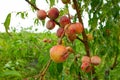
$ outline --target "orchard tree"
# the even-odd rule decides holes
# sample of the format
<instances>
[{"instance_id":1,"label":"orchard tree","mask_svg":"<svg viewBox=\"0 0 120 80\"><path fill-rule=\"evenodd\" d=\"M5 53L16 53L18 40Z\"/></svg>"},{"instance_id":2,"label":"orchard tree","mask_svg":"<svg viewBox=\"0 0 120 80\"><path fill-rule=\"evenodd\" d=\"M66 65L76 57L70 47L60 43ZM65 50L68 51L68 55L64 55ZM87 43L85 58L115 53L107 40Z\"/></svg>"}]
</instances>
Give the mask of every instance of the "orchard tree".
<instances>
[{"instance_id":1,"label":"orchard tree","mask_svg":"<svg viewBox=\"0 0 120 80\"><path fill-rule=\"evenodd\" d=\"M31 10L36 13L37 19L34 20L35 24L38 24L40 20L45 26L48 30L53 30L56 26L60 26L59 27L55 34L56 34L58 40L57 40L56 44L52 46L49 50L49 54L47 58L49 58L48 62L44 65L43 69L40 70L40 73L35 75L34 77L41 80L71 80L119 80L120 78L118 75L120 70L120 63L119 65L120 59L120 55L119 57L120 49L120 1L118 0L46 0L46 3L49 4L49 10L47 11L37 7L36 4L36 0L24 0L31 6ZM6 19L5 23L4 24L6 31L6 32L10 34L8 31L11 17L11 14L9 14ZM88 21L89 25L88 28L84 28L86 27L83 25L87 23L83 22L84 16L83 18L84 13L85 11L88 15L89 20ZM59 9L54 6L61 1L63 5L64 3L64 8ZM72 9L76 11L75 15L71 15L70 10L69 12L71 6L73 8ZM21 13L23 18L26 14L26 12ZM47 43L47 39L43 41ZM46 21L46 19L47 18L50 20ZM46 56L44 56L44 59L46 59ZM42 4L44 3L39 3Z\"/></svg>"}]
</instances>

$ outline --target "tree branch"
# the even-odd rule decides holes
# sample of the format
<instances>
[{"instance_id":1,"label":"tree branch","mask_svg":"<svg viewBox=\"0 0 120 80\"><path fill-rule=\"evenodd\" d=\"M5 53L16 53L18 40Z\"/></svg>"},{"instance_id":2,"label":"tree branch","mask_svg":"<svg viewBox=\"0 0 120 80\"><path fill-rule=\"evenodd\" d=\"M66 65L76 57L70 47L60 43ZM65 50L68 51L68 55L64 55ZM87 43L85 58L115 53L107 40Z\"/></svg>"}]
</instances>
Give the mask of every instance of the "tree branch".
<instances>
[{"instance_id":1,"label":"tree branch","mask_svg":"<svg viewBox=\"0 0 120 80\"><path fill-rule=\"evenodd\" d=\"M40 10L38 7L33 4L28 0L24 0L29 4L36 10ZM53 20L56 24L60 26L60 24L55 20ZM48 15L47 17L49 18Z\"/></svg>"},{"instance_id":2,"label":"tree branch","mask_svg":"<svg viewBox=\"0 0 120 80\"><path fill-rule=\"evenodd\" d=\"M90 56L90 51L88 43L86 34L84 30L83 31L82 33L84 44L86 52L86 55L89 56ZM84 25L81 17L80 8L78 4L77 0L73 0L77 14L78 16L79 22L81 22L84 28Z\"/></svg>"},{"instance_id":3,"label":"tree branch","mask_svg":"<svg viewBox=\"0 0 120 80\"><path fill-rule=\"evenodd\" d=\"M40 74L40 80L44 80L44 77L46 72L50 65L52 61L51 59L50 59L47 64L46 66Z\"/></svg>"},{"instance_id":4,"label":"tree branch","mask_svg":"<svg viewBox=\"0 0 120 80\"><path fill-rule=\"evenodd\" d=\"M78 38L79 40L83 42L85 47L86 53L86 55L90 57L90 51L87 39L87 35L86 35L84 26L81 15L80 10L81 9L78 4L77 0L73 0L73 2L75 6L76 11L78 16L79 22L81 22L83 26L83 28L84 28L82 33L83 39L84 40L82 40ZM93 66L92 73L93 74L95 74L95 70ZM98 80L97 76L96 76L92 79L94 80Z\"/></svg>"},{"instance_id":5,"label":"tree branch","mask_svg":"<svg viewBox=\"0 0 120 80\"><path fill-rule=\"evenodd\" d=\"M77 36L77 39L81 41L83 43L85 42Z\"/></svg>"},{"instance_id":6,"label":"tree branch","mask_svg":"<svg viewBox=\"0 0 120 80\"><path fill-rule=\"evenodd\" d=\"M39 10L39 8L33 4L28 0L24 0L27 2L31 5L34 9Z\"/></svg>"}]
</instances>

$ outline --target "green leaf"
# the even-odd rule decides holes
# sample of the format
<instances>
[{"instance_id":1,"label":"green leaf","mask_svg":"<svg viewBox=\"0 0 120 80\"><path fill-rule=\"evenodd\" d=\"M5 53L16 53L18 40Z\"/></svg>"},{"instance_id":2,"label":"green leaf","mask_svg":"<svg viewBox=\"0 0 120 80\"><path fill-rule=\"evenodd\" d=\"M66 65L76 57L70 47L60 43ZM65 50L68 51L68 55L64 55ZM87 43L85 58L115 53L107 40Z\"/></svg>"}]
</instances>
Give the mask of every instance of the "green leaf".
<instances>
[{"instance_id":1,"label":"green leaf","mask_svg":"<svg viewBox=\"0 0 120 80\"><path fill-rule=\"evenodd\" d=\"M6 71L1 73L0 74L0 78L10 76L22 77L20 73L16 71Z\"/></svg>"},{"instance_id":2,"label":"green leaf","mask_svg":"<svg viewBox=\"0 0 120 80\"><path fill-rule=\"evenodd\" d=\"M57 65L57 69L58 73L61 73L63 69L63 63L58 63Z\"/></svg>"},{"instance_id":3,"label":"green leaf","mask_svg":"<svg viewBox=\"0 0 120 80\"><path fill-rule=\"evenodd\" d=\"M45 25L45 20L43 20L41 21L43 26Z\"/></svg>"},{"instance_id":4,"label":"green leaf","mask_svg":"<svg viewBox=\"0 0 120 80\"><path fill-rule=\"evenodd\" d=\"M54 4L55 6L55 0L50 0L50 9Z\"/></svg>"},{"instance_id":5,"label":"green leaf","mask_svg":"<svg viewBox=\"0 0 120 80\"><path fill-rule=\"evenodd\" d=\"M52 62L49 68L49 70L51 77L56 78L58 78L59 73L57 69L57 64L53 62Z\"/></svg>"},{"instance_id":6,"label":"green leaf","mask_svg":"<svg viewBox=\"0 0 120 80\"><path fill-rule=\"evenodd\" d=\"M9 13L6 18L5 23L4 21L4 26L7 33L8 31L11 19L11 13Z\"/></svg>"},{"instance_id":7,"label":"green leaf","mask_svg":"<svg viewBox=\"0 0 120 80\"><path fill-rule=\"evenodd\" d=\"M30 2L36 6L36 0L30 0ZM31 5L32 11L34 11L35 10Z\"/></svg>"},{"instance_id":8,"label":"green leaf","mask_svg":"<svg viewBox=\"0 0 120 80\"><path fill-rule=\"evenodd\" d=\"M78 66L73 62L70 67L70 74L75 74L79 72Z\"/></svg>"}]
</instances>

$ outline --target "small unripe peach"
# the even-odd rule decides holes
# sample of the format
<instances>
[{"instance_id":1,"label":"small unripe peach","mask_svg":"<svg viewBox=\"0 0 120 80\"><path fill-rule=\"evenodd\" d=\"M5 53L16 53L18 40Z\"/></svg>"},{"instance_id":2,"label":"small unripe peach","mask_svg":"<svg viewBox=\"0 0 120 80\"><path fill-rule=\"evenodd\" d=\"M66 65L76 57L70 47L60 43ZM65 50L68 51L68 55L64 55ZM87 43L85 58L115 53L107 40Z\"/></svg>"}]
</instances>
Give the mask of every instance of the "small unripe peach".
<instances>
[{"instance_id":1,"label":"small unripe peach","mask_svg":"<svg viewBox=\"0 0 120 80\"><path fill-rule=\"evenodd\" d=\"M86 62L90 63L91 61L91 60L89 56L83 56L81 60L83 62L81 63Z\"/></svg>"},{"instance_id":2,"label":"small unripe peach","mask_svg":"<svg viewBox=\"0 0 120 80\"><path fill-rule=\"evenodd\" d=\"M69 51L68 52L74 53L72 52L74 52L72 48L69 46L65 48Z\"/></svg>"},{"instance_id":3,"label":"small unripe peach","mask_svg":"<svg viewBox=\"0 0 120 80\"><path fill-rule=\"evenodd\" d=\"M87 38L89 41L93 40L93 35L91 34L87 34Z\"/></svg>"},{"instance_id":4,"label":"small unripe peach","mask_svg":"<svg viewBox=\"0 0 120 80\"><path fill-rule=\"evenodd\" d=\"M72 3L72 8L75 9L75 5L73 4Z\"/></svg>"},{"instance_id":5,"label":"small unripe peach","mask_svg":"<svg viewBox=\"0 0 120 80\"><path fill-rule=\"evenodd\" d=\"M37 14L38 19L43 20L46 18L47 14L44 10L39 10L38 9Z\"/></svg>"},{"instance_id":6,"label":"small unripe peach","mask_svg":"<svg viewBox=\"0 0 120 80\"><path fill-rule=\"evenodd\" d=\"M70 3L70 0L63 0L61 1L65 4Z\"/></svg>"},{"instance_id":7,"label":"small unripe peach","mask_svg":"<svg viewBox=\"0 0 120 80\"><path fill-rule=\"evenodd\" d=\"M95 65L99 65L101 62L101 58L97 56L92 56L91 59L91 64Z\"/></svg>"},{"instance_id":8,"label":"small unripe peach","mask_svg":"<svg viewBox=\"0 0 120 80\"><path fill-rule=\"evenodd\" d=\"M49 18L54 20L55 19L59 16L59 10L56 8L55 7L51 8L48 12L48 16Z\"/></svg>"},{"instance_id":9,"label":"small unripe peach","mask_svg":"<svg viewBox=\"0 0 120 80\"><path fill-rule=\"evenodd\" d=\"M61 45L57 45L53 46L50 50L50 58L55 62L60 63L65 61L69 55L67 50L65 46Z\"/></svg>"},{"instance_id":10,"label":"small unripe peach","mask_svg":"<svg viewBox=\"0 0 120 80\"><path fill-rule=\"evenodd\" d=\"M58 28L56 35L60 38L64 32L64 28L60 28L62 27Z\"/></svg>"},{"instance_id":11,"label":"small unripe peach","mask_svg":"<svg viewBox=\"0 0 120 80\"><path fill-rule=\"evenodd\" d=\"M83 62L81 66L81 69L86 72L90 72L92 69L92 68L90 64L91 63L85 62Z\"/></svg>"},{"instance_id":12,"label":"small unripe peach","mask_svg":"<svg viewBox=\"0 0 120 80\"><path fill-rule=\"evenodd\" d=\"M61 27L66 27L64 26L70 23L70 19L66 16L63 16L61 17L59 22Z\"/></svg>"},{"instance_id":13,"label":"small unripe peach","mask_svg":"<svg viewBox=\"0 0 120 80\"><path fill-rule=\"evenodd\" d=\"M47 29L52 30L55 26L55 22L52 20L48 20L48 22L46 24Z\"/></svg>"}]
</instances>

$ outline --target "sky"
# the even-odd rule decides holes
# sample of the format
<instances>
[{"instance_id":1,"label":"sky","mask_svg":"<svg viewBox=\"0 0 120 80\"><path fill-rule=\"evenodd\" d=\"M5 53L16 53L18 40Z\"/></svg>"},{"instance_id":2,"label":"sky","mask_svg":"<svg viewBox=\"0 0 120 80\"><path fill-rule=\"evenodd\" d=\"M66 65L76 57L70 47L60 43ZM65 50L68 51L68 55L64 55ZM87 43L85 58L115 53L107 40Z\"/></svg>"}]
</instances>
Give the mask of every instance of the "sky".
<instances>
[{"instance_id":1,"label":"sky","mask_svg":"<svg viewBox=\"0 0 120 80\"><path fill-rule=\"evenodd\" d=\"M33 29L29 31L34 32L36 28L37 29L39 30L37 32L49 31L45 28L47 27L43 27L42 25L36 26L34 24L33 18L37 17L36 16L36 12L34 13L31 11L30 6L25 0L0 0L0 32L5 32L4 26L3 24L5 20L7 15L10 13L12 13L11 21L10 26L10 31L15 28L18 32L23 28L27 28L31 26L30 25L34 26L31 28ZM43 9L47 11L49 10L49 6L48 8L49 5L44 1L46 0L36 0L36 4L38 8ZM28 11L28 13L29 13L27 18L26 19L22 19L18 16L16 16L16 13L21 11ZM84 14L86 15L83 15L83 20L85 28L86 27L88 27L88 21L87 23L88 19L88 16L85 12ZM63 7L64 5L60 0L59 3L53 7L57 7L58 9ZM70 6L70 10L69 8L71 15L72 15L77 11L73 10ZM55 32L58 28L58 26L57 26L52 30L51 31L51 32Z\"/></svg>"}]
</instances>

